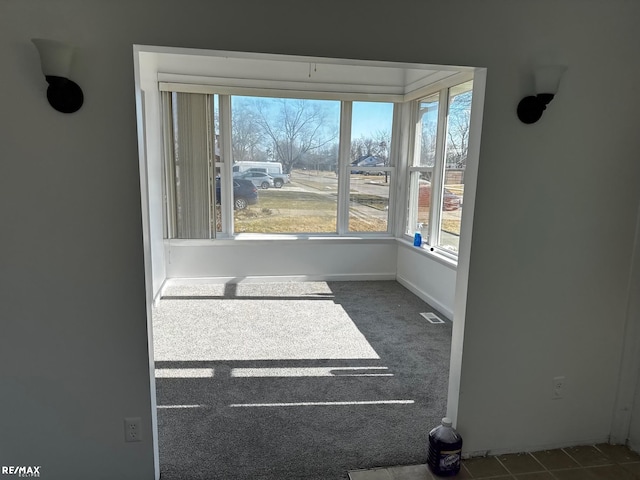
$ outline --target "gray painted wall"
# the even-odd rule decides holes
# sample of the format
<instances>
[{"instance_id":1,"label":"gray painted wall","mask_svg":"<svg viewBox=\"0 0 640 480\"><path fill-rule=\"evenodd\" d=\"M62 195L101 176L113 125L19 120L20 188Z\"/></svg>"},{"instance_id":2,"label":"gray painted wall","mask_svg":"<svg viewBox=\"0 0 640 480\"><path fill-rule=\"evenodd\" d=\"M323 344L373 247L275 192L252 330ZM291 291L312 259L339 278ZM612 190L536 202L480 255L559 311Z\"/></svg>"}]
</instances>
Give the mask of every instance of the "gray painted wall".
<instances>
[{"instance_id":1,"label":"gray painted wall","mask_svg":"<svg viewBox=\"0 0 640 480\"><path fill-rule=\"evenodd\" d=\"M633 237L640 191L639 139L637 118L640 34L635 26L640 4L624 0L541 0L526 3L503 0L412 1L328 0L314 4L289 1L184 2L139 0L131 2L6 0L0 4L0 56L3 60L0 94L0 220L2 225L0 267L0 464L40 465L46 478L153 478L152 443L124 444L122 417L142 416L147 440L151 435L142 233L135 116L132 44L147 44L488 67L487 87L470 266L458 422L468 452L528 449L607 439L610 433L625 328ZM85 89L86 101L82 111L66 117L49 108L32 36L68 40L80 47L73 78ZM538 124L527 127L517 121L514 110L521 96L531 93L530 63L541 56L555 57L569 66L558 95ZM551 378L566 375L566 398L551 401ZM362 27L381 29L385 35L361 35Z\"/></svg>"},{"instance_id":2,"label":"gray painted wall","mask_svg":"<svg viewBox=\"0 0 640 480\"><path fill-rule=\"evenodd\" d=\"M638 377L640 373L640 207L638 213L638 220L636 228L635 250L632 259L632 269L630 273L629 292L629 299L627 307L627 321L625 334L624 355L620 373L622 380L618 393L617 404L617 410L614 414L614 426L615 430L612 436L616 440L621 442L626 438L630 447L636 451L640 451L640 399Z\"/></svg>"}]
</instances>

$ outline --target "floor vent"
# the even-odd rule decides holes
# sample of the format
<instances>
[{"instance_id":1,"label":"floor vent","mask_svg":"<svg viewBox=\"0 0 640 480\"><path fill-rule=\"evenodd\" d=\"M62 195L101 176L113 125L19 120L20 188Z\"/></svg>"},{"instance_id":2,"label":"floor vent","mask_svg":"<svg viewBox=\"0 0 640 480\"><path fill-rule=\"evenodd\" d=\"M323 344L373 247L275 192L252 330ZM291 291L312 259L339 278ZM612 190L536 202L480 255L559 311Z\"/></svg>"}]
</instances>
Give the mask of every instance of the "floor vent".
<instances>
[{"instance_id":1,"label":"floor vent","mask_svg":"<svg viewBox=\"0 0 640 480\"><path fill-rule=\"evenodd\" d=\"M440 324L445 323L444 320L443 320L433 313L431 312L427 312L429 313L421 313L419 314L430 322L430 323L435 324Z\"/></svg>"}]
</instances>

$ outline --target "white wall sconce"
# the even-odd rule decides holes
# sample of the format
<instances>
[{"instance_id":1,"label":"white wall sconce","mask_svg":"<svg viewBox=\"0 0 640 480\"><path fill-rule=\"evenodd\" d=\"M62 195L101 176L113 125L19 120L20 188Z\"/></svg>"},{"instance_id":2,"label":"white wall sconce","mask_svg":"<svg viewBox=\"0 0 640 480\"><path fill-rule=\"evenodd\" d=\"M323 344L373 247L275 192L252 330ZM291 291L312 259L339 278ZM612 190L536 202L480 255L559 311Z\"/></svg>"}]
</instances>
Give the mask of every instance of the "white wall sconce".
<instances>
[{"instance_id":1,"label":"white wall sconce","mask_svg":"<svg viewBox=\"0 0 640 480\"><path fill-rule=\"evenodd\" d=\"M47 98L51 106L56 110L63 113L73 113L80 109L83 103L84 99L83 93L79 85L68 78L74 51L73 47L57 41L42 39L32 39L32 40L39 52L42 70L49 85L47 91Z\"/></svg>"},{"instance_id":2,"label":"white wall sconce","mask_svg":"<svg viewBox=\"0 0 640 480\"><path fill-rule=\"evenodd\" d=\"M536 95L523 98L519 103L517 109L518 118L525 124L531 124L537 122L541 117L546 107L553 99L558 89L561 77L566 69L566 66L543 66L536 68L534 73L535 77L535 87Z\"/></svg>"}]
</instances>

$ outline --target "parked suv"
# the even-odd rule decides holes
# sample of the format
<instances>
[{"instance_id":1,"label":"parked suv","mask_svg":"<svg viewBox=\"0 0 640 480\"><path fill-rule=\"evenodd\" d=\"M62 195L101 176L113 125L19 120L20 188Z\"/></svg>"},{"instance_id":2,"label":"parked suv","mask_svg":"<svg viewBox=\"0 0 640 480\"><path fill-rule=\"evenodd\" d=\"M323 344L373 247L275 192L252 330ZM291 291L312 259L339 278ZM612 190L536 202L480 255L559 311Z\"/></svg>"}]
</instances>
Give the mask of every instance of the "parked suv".
<instances>
[{"instance_id":1,"label":"parked suv","mask_svg":"<svg viewBox=\"0 0 640 480\"><path fill-rule=\"evenodd\" d=\"M233 178L250 180L255 186L264 189L274 186L274 179L269 175L262 172L249 171L242 173L235 173Z\"/></svg>"},{"instance_id":2,"label":"parked suv","mask_svg":"<svg viewBox=\"0 0 640 480\"><path fill-rule=\"evenodd\" d=\"M255 185L249 180L234 178L233 181L233 187L234 209L241 210L247 208L248 205L256 204L258 200L258 191ZM220 203L221 194L220 185L220 178L216 176L216 204Z\"/></svg>"},{"instance_id":3,"label":"parked suv","mask_svg":"<svg viewBox=\"0 0 640 480\"><path fill-rule=\"evenodd\" d=\"M273 183L276 188L281 188L285 184L290 183L290 174L284 174L280 173L268 172L266 168L262 167L254 167L247 170L249 172L258 172L265 173L269 175L273 178Z\"/></svg>"}]
</instances>

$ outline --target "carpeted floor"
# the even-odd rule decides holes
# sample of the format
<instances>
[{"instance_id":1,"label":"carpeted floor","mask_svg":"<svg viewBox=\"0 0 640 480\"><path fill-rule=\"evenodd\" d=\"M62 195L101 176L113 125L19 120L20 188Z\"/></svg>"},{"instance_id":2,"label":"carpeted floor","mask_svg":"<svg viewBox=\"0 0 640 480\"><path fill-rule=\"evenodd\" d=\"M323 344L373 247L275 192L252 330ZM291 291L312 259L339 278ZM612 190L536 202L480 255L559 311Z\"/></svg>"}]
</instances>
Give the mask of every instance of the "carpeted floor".
<instances>
[{"instance_id":1,"label":"carpeted floor","mask_svg":"<svg viewBox=\"0 0 640 480\"><path fill-rule=\"evenodd\" d=\"M232 480L347 480L349 470L382 466L425 463L428 431L445 415L452 323L431 324L419 314L432 311L445 318L394 280L365 282L310 282L217 284L169 287L154 311L154 353L156 369L161 480L217 479Z\"/></svg>"}]
</instances>

